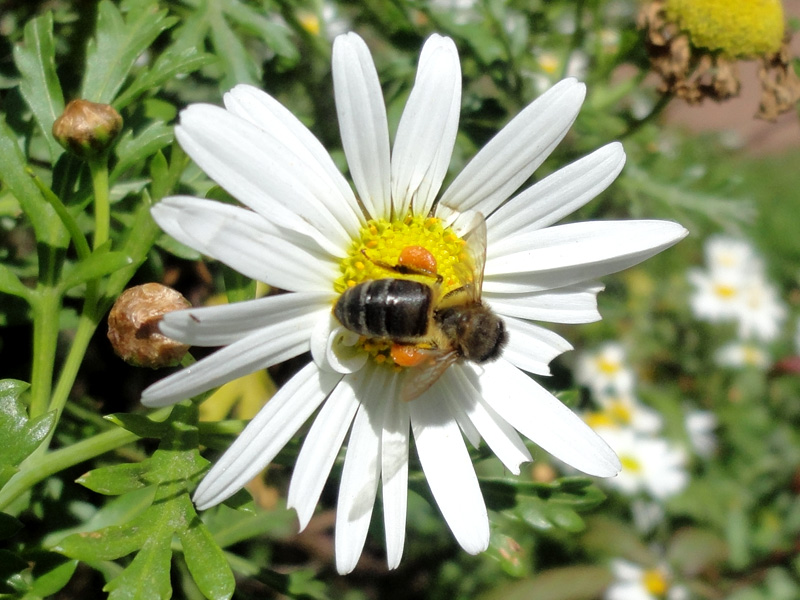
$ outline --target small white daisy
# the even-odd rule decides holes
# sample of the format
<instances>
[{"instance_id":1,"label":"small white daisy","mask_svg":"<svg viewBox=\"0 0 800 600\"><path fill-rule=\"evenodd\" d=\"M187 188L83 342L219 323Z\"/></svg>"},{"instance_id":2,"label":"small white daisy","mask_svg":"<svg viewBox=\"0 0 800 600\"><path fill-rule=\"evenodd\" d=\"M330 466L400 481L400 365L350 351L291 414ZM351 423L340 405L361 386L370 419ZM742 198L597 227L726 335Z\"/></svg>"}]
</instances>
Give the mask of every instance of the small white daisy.
<instances>
[{"instance_id":1,"label":"small white daisy","mask_svg":"<svg viewBox=\"0 0 800 600\"><path fill-rule=\"evenodd\" d=\"M161 325L168 336L196 345L225 347L144 391L143 402L151 407L170 404L311 350L314 359L276 393L206 476L193 497L200 510L219 504L258 474L318 409L298 457L288 493L288 505L297 510L301 528L308 524L339 450L350 432L339 491L335 533L336 565L341 574L353 570L362 551L379 485L382 490L388 565L396 568L403 552L411 436L436 503L460 545L471 554L488 548L488 515L464 439L476 445L483 439L514 474L531 456L517 431L575 468L596 476L612 476L620 469L616 455L594 432L526 373L547 374L549 360L572 347L566 340L531 321L578 323L597 320L598 277L627 268L674 244L688 233L679 224L661 221L584 222L552 226L613 182L626 160L620 143L610 144L511 197L567 133L584 99L585 86L571 79L560 82L520 113L480 151L439 198L456 136L461 99L460 65L454 41L434 34L423 46L415 82L391 147L379 78L365 42L353 33L336 38L333 50L334 91L342 141L357 196L321 144L288 110L267 94L249 86L238 86L225 95L225 108L201 104L184 109L175 136L200 168L248 208L182 196L167 198L153 208L154 220L174 238L252 278L289 292L248 302L169 313ZM331 311L345 289L371 279L392 277L381 264L396 265L405 249L418 246L432 258L444 292L471 284L462 273L482 257L465 254L463 236L470 232L477 212L485 216L488 245L482 290L484 303L501 316L509 339L498 360L481 365L457 359L429 389L408 403L401 400L406 383L417 371L395 363L386 340L355 335L336 320Z\"/></svg>"},{"instance_id":2,"label":"small white daisy","mask_svg":"<svg viewBox=\"0 0 800 600\"><path fill-rule=\"evenodd\" d=\"M606 342L594 351L580 353L577 359L575 369L575 378L578 383L589 388L597 401L602 403L603 399L607 397L615 398L625 396L630 396L633 392L635 384L635 376L633 370L628 366L625 348L619 342Z\"/></svg>"},{"instance_id":3,"label":"small white daisy","mask_svg":"<svg viewBox=\"0 0 800 600\"><path fill-rule=\"evenodd\" d=\"M606 394L598 397L597 401L601 408L600 411L589 413L583 417L593 428L604 426L629 427L637 432L647 434L656 434L663 428L663 419L657 411L643 404L631 394Z\"/></svg>"},{"instance_id":4,"label":"small white daisy","mask_svg":"<svg viewBox=\"0 0 800 600\"><path fill-rule=\"evenodd\" d=\"M611 568L615 581L605 590L604 600L687 600L689 596L688 589L682 585L677 585L672 582L672 576L669 570L663 566L651 568L646 568L623 559L614 559L611 564Z\"/></svg>"},{"instance_id":5,"label":"small white daisy","mask_svg":"<svg viewBox=\"0 0 800 600\"><path fill-rule=\"evenodd\" d=\"M727 344L717 350L714 355L715 361L719 366L736 368L753 367L763 370L769 366L771 361L767 352L758 344L751 342L734 341Z\"/></svg>"},{"instance_id":6,"label":"small white daisy","mask_svg":"<svg viewBox=\"0 0 800 600\"><path fill-rule=\"evenodd\" d=\"M682 449L661 438L641 435L629 428L604 427L594 429L614 450L620 458L622 469L617 477L606 480L606 484L629 496L633 496L643 492L658 500L664 500L682 491L689 482L689 478L686 468L686 456Z\"/></svg>"},{"instance_id":7,"label":"small white daisy","mask_svg":"<svg viewBox=\"0 0 800 600\"><path fill-rule=\"evenodd\" d=\"M749 278L744 287L742 299L742 305L737 316L738 334L741 339L750 339L755 338L765 342L775 341L780 333L788 311L779 297L777 289L762 276L754 276Z\"/></svg>"},{"instance_id":8,"label":"small white daisy","mask_svg":"<svg viewBox=\"0 0 800 600\"><path fill-rule=\"evenodd\" d=\"M718 425L718 421L715 414L711 411L699 410L690 410L685 414L684 423L689 439L691 447L698 456L706 458L712 455L715 451L717 447L717 438L715 432Z\"/></svg>"}]
</instances>

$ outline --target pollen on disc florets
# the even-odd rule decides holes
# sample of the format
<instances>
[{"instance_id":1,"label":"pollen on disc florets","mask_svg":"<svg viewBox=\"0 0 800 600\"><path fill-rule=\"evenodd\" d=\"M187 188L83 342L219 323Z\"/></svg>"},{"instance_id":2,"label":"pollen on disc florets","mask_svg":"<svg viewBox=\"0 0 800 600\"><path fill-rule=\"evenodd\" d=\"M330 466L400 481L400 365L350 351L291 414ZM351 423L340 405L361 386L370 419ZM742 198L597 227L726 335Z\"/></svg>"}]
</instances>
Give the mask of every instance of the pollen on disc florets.
<instances>
[{"instance_id":1,"label":"pollen on disc florets","mask_svg":"<svg viewBox=\"0 0 800 600\"><path fill-rule=\"evenodd\" d=\"M383 219L369 220L361 229L358 237L354 239L346 257L340 263L341 276L334 281L334 290L338 293L366 281L387 278L406 278L433 285L440 285L442 296L469 283L472 260L465 248L465 242L449 227L445 227L440 218L409 214L403 218L391 220ZM436 273L403 274L387 269L384 265L397 266L402 250L415 246L422 247L435 258ZM378 363L392 362L389 353L391 342L377 339L363 339L358 342L363 349L371 354ZM436 275L442 276L441 284L437 283Z\"/></svg>"},{"instance_id":2,"label":"pollen on disc florets","mask_svg":"<svg viewBox=\"0 0 800 600\"><path fill-rule=\"evenodd\" d=\"M748 57L779 51L784 35L783 7L780 0L750 0L746 2L732 2L728 0L667 0L666 7L668 17L689 33L695 46L724 51L727 55L735 57Z\"/></svg>"}]
</instances>

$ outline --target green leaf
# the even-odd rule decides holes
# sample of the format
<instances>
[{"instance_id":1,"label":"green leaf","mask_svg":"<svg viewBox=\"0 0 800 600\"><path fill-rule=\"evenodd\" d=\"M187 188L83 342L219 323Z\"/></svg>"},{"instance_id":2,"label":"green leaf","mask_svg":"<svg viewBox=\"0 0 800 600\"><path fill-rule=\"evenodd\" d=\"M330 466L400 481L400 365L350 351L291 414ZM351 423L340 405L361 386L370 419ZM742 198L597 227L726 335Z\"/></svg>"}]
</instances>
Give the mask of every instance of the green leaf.
<instances>
[{"instance_id":1,"label":"green leaf","mask_svg":"<svg viewBox=\"0 0 800 600\"><path fill-rule=\"evenodd\" d=\"M104 587L104 591L110 592L108 600L167 600L171 598L170 567L172 551L170 546L171 538L163 536L153 536L148 538L130 565L124 570L120 576L111 581Z\"/></svg>"},{"instance_id":2,"label":"green leaf","mask_svg":"<svg viewBox=\"0 0 800 600\"><path fill-rule=\"evenodd\" d=\"M142 438L153 438L158 439L164 436L167 432L169 428L169 423L155 421L141 414L123 413L116 413L103 417L107 420L129 431Z\"/></svg>"},{"instance_id":3,"label":"green leaf","mask_svg":"<svg viewBox=\"0 0 800 600\"><path fill-rule=\"evenodd\" d=\"M110 526L97 531L77 533L69 536L60 541L53 549L65 555L86 562L105 560L113 560L132 553L143 546L152 535L153 526L151 508L147 511L127 524Z\"/></svg>"},{"instance_id":4,"label":"green leaf","mask_svg":"<svg viewBox=\"0 0 800 600\"><path fill-rule=\"evenodd\" d=\"M254 61L243 45L240 39L230 27L221 13L215 13L211 19L211 40L217 55L224 63L224 73L221 84L223 88L229 89L238 83L248 83L252 85L257 85L261 78L262 73L260 68Z\"/></svg>"},{"instance_id":5,"label":"green leaf","mask_svg":"<svg viewBox=\"0 0 800 600\"><path fill-rule=\"evenodd\" d=\"M61 555L51 552L39 551L26 556L26 560L33 563L32 575L33 581L31 588L31 593L42 598L52 596L62 589L70 580L78 564L77 560L68 559Z\"/></svg>"},{"instance_id":6,"label":"green leaf","mask_svg":"<svg viewBox=\"0 0 800 600\"><path fill-rule=\"evenodd\" d=\"M139 73L136 78L114 102L114 106L119 110L126 106L143 94L150 93L159 88L167 81L179 75L191 73L216 60L213 55L202 53L195 47L190 47L181 49L176 46L172 46L159 56L152 67Z\"/></svg>"},{"instance_id":7,"label":"green leaf","mask_svg":"<svg viewBox=\"0 0 800 600\"><path fill-rule=\"evenodd\" d=\"M231 598L235 587L235 582L233 574L221 548L216 543L213 537L198 517L191 521L186 529L178 533L182 546L185 561L194 580L198 587L207 598Z\"/></svg>"},{"instance_id":8,"label":"green leaf","mask_svg":"<svg viewBox=\"0 0 800 600\"><path fill-rule=\"evenodd\" d=\"M24 29L23 44L14 47L14 58L17 68L21 74L20 91L33 113L49 146L51 160L54 164L64 150L53 137L52 130L53 122L60 116L64 109L64 100L62 90L56 73L55 62L55 49L53 37L53 15L49 12L28 22Z\"/></svg>"},{"instance_id":9,"label":"green leaf","mask_svg":"<svg viewBox=\"0 0 800 600\"><path fill-rule=\"evenodd\" d=\"M0 594L13 594L19 586L14 580L20 572L28 568L28 562L15 553L4 549L0 549Z\"/></svg>"},{"instance_id":10,"label":"green leaf","mask_svg":"<svg viewBox=\"0 0 800 600\"><path fill-rule=\"evenodd\" d=\"M11 193L15 197L32 226L38 243L55 248L63 248L67 246L68 235L53 207L46 201L26 170L26 160L19 145L15 134L8 126L3 116L0 114L0 180L7 186Z\"/></svg>"},{"instance_id":11,"label":"green leaf","mask_svg":"<svg viewBox=\"0 0 800 600\"><path fill-rule=\"evenodd\" d=\"M23 284L17 276L4 264L0 263L0 292L20 297L27 300L30 300L32 296L32 290Z\"/></svg>"},{"instance_id":12,"label":"green leaf","mask_svg":"<svg viewBox=\"0 0 800 600\"><path fill-rule=\"evenodd\" d=\"M573 566L543 571L536 578L499 586L494 589L489 593L481 596L481 600L593 600L600 597L603 591L612 581L611 573L604 567L588 566Z\"/></svg>"},{"instance_id":13,"label":"green leaf","mask_svg":"<svg viewBox=\"0 0 800 600\"><path fill-rule=\"evenodd\" d=\"M42 546L48 548L52 548L69 535L76 534L83 534L130 521L139 515L151 505L156 491L156 486L149 486L123 495L111 500L96 512L89 520L69 529L55 531L43 539Z\"/></svg>"},{"instance_id":14,"label":"green leaf","mask_svg":"<svg viewBox=\"0 0 800 600\"><path fill-rule=\"evenodd\" d=\"M671 538L667 552L668 562L685 576L692 577L715 568L721 567L727 559L728 551L725 542L715 533L711 531L692 527L686 527L676 532Z\"/></svg>"},{"instance_id":15,"label":"green leaf","mask_svg":"<svg viewBox=\"0 0 800 600\"><path fill-rule=\"evenodd\" d=\"M119 495L140 489L154 484L148 478L151 473L151 465L147 462L113 465L92 470L78 478L76 482L98 493L106 495Z\"/></svg>"},{"instance_id":16,"label":"green leaf","mask_svg":"<svg viewBox=\"0 0 800 600\"><path fill-rule=\"evenodd\" d=\"M110 176L112 181L117 179L125 170L145 160L172 142L174 138L173 128L162 123L156 122L150 124L135 137L129 131L120 139L116 147L116 153L119 159Z\"/></svg>"},{"instance_id":17,"label":"green leaf","mask_svg":"<svg viewBox=\"0 0 800 600\"><path fill-rule=\"evenodd\" d=\"M3 442L0 446L0 465L17 466L35 450L47 436L55 423L56 413L52 412L46 413L32 420L28 418L26 409L19 396L29 385L24 382L9 379L0 381L0 429L3 433Z\"/></svg>"},{"instance_id":18,"label":"green leaf","mask_svg":"<svg viewBox=\"0 0 800 600\"><path fill-rule=\"evenodd\" d=\"M268 19L262 13L250 6L234 0L226 3L224 9L225 14L242 29L261 38L272 51L294 62L298 59L300 55L298 50L292 42L290 30L284 25Z\"/></svg>"},{"instance_id":19,"label":"green leaf","mask_svg":"<svg viewBox=\"0 0 800 600\"><path fill-rule=\"evenodd\" d=\"M129 3L130 9L125 18L110 0L102 0L99 5L96 37L90 41L87 51L87 66L81 93L82 98L96 102L110 104L123 84L136 60L152 43L160 33L173 25L177 19L167 17L167 9L160 10L157 2L140 3Z\"/></svg>"},{"instance_id":20,"label":"green leaf","mask_svg":"<svg viewBox=\"0 0 800 600\"><path fill-rule=\"evenodd\" d=\"M132 260L125 252L108 251L109 244L96 250L86 259L68 269L60 285L62 290L66 291L88 281L99 279L122 268L132 264Z\"/></svg>"},{"instance_id":21,"label":"green leaf","mask_svg":"<svg viewBox=\"0 0 800 600\"><path fill-rule=\"evenodd\" d=\"M90 484L104 493L122 489L131 489L146 483L156 483L152 502L145 510L123 525L112 525L95 531L72 534L60 541L55 549L70 557L89 562L111 560L136 552L136 556L124 570L110 580L105 589L114 599L167 598L171 595L170 570L173 539L177 536L184 546L187 565L200 590L210 598L228 598L233 594L234 580L221 549L215 543L212 535L201 522L189 497L189 488L208 464L198 453L197 407L188 402L174 407L165 425L159 448L152 457L134 465L116 465L91 471L81 479L84 484Z\"/></svg>"}]
</instances>

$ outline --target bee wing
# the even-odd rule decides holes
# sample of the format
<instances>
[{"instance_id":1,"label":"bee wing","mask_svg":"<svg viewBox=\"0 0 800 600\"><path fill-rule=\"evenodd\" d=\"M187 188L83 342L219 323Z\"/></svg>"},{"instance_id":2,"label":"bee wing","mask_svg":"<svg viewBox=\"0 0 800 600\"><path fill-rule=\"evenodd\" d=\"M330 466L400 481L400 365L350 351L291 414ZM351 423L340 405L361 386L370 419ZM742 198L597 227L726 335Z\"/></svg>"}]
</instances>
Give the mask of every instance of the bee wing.
<instances>
[{"instance_id":1,"label":"bee wing","mask_svg":"<svg viewBox=\"0 0 800 600\"><path fill-rule=\"evenodd\" d=\"M410 402L428 390L458 358L457 352L453 351L430 350L425 352L430 356L418 367L409 368L400 391L400 399L405 402Z\"/></svg>"},{"instance_id":2,"label":"bee wing","mask_svg":"<svg viewBox=\"0 0 800 600\"><path fill-rule=\"evenodd\" d=\"M473 280L472 285L472 293L474 301L479 301L481 293L486 260L487 240L487 230L485 218L480 212L475 212L472 217L466 232L463 237L466 243L466 250L471 257L473 270L472 275Z\"/></svg>"}]
</instances>

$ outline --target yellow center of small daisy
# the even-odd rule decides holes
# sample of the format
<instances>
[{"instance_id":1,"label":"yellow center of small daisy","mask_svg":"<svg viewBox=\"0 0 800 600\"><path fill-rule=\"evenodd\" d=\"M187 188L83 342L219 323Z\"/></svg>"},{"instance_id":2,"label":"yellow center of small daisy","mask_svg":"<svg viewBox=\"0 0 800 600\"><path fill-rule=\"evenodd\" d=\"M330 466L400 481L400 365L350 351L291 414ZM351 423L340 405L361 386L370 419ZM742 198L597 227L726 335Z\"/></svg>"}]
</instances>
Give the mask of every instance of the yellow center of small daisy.
<instances>
[{"instance_id":1,"label":"yellow center of small daisy","mask_svg":"<svg viewBox=\"0 0 800 600\"><path fill-rule=\"evenodd\" d=\"M597 358L597 366L599 371L604 374L609 376L617 374L621 369L621 364L616 360L611 359L602 356Z\"/></svg>"},{"instance_id":2,"label":"yellow center of small daisy","mask_svg":"<svg viewBox=\"0 0 800 600\"><path fill-rule=\"evenodd\" d=\"M439 295L442 296L471 282L472 260L465 248L465 242L451 228L445 227L440 218L409 214L405 218L392 220L380 219L368 221L353 241L347 255L340 263L341 276L334 282L334 290L338 293L366 281L389 278L400 278L413 280L439 287ZM357 343L379 363L392 363L389 353L392 345L391 340L363 338ZM408 267L419 272L400 273L389 268L400 265ZM402 257L408 257L409 249L417 251L417 256L404 263ZM437 275L441 277L441 284L437 279Z\"/></svg>"},{"instance_id":3,"label":"yellow center of small daisy","mask_svg":"<svg viewBox=\"0 0 800 600\"><path fill-rule=\"evenodd\" d=\"M641 472L642 466L639 460L635 457L629 455L620 456L620 461L623 469L630 472L637 473Z\"/></svg>"},{"instance_id":4,"label":"yellow center of small daisy","mask_svg":"<svg viewBox=\"0 0 800 600\"><path fill-rule=\"evenodd\" d=\"M650 593L658 597L662 597L667 593L669 586L667 579L662 571L658 569L649 569L644 571L642 578L642 582L646 590Z\"/></svg>"},{"instance_id":5,"label":"yellow center of small daisy","mask_svg":"<svg viewBox=\"0 0 800 600\"><path fill-rule=\"evenodd\" d=\"M725 299L730 299L734 298L737 294L737 289L733 286L722 284L716 284L714 287L714 291L718 297Z\"/></svg>"},{"instance_id":6,"label":"yellow center of small daisy","mask_svg":"<svg viewBox=\"0 0 800 600\"><path fill-rule=\"evenodd\" d=\"M781 0L750 0L739 2L728 0L668 0L666 5L668 18L676 23L690 34L693 45L714 50L720 50L731 57L750 57L778 51L781 46L784 34L784 20Z\"/></svg>"}]
</instances>

